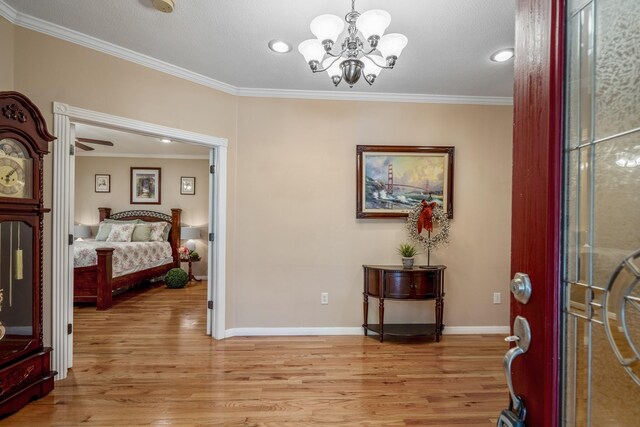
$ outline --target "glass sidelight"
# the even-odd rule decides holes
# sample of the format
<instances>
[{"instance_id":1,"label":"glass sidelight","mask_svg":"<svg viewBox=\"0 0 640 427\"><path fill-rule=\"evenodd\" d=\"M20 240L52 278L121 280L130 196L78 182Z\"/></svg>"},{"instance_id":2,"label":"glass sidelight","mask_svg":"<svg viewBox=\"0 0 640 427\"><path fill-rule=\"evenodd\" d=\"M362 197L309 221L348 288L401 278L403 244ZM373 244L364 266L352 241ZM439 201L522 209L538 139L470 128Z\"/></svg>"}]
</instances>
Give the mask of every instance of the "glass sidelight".
<instances>
[{"instance_id":1,"label":"glass sidelight","mask_svg":"<svg viewBox=\"0 0 640 427\"><path fill-rule=\"evenodd\" d=\"M565 127L565 213L563 288L563 425L574 426L637 425L640 414L640 278L640 74L640 2L636 0L569 0L567 23Z\"/></svg>"}]
</instances>

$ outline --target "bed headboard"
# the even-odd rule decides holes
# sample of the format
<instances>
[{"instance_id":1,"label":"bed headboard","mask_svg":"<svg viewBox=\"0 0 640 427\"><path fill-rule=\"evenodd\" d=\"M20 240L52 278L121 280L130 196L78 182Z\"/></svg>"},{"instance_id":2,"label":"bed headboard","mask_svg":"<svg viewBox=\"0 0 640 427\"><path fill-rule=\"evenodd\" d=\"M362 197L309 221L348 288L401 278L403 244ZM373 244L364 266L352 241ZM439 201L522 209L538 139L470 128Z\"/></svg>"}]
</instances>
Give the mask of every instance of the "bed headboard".
<instances>
[{"instance_id":1,"label":"bed headboard","mask_svg":"<svg viewBox=\"0 0 640 427\"><path fill-rule=\"evenodd\" d=\"M171 228L169 236L169 242L172 248L172 254L176 268L180 265L178 250L177 250L180 245L180 238L181 216L182 209L175 208L171 209L171 215L159 212L144 210L133 210L120 212L111 214L111 208L99 207L99 217L101 222L108 218L118 220L129 220L138 219L149 222L165 221L171 223Z\"/></svg>"}]
</instances>

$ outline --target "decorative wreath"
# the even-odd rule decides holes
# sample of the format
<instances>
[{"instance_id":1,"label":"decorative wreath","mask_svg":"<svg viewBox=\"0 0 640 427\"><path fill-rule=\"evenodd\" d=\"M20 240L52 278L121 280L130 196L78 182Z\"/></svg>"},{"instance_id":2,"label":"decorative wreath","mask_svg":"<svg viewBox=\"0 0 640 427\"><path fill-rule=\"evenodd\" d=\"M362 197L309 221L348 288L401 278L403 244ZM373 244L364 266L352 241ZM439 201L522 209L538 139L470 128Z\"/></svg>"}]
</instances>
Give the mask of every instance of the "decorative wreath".
<instances>
[{"instance_id":1,"label":"decorative wreath","mask_svg":"<svg viewBox=\"0 0 640 427\"><path fill-rule=\"evenodd\" d=\"M424 201L412 208L408 215L407 226L411 239L422 246L429 251L449 243L449 220L446 212L434 203L428 203ZM422 231L432 231L434 222L439 226L440 231L431 237L423 236Z\"/></svg>"}]
</instances>

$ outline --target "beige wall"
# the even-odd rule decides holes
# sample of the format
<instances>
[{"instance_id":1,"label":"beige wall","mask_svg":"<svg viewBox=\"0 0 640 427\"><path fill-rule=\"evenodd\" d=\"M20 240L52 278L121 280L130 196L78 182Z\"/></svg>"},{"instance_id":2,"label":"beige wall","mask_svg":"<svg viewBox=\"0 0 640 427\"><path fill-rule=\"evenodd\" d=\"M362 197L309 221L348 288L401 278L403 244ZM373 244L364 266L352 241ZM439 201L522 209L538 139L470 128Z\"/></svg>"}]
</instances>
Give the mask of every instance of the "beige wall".
<instances>
[{"instance_id":1,"label":"beige wall","mask_svg":"<svg viewBox=\"0 0 640 427\"><path fill-rule=\"evenodd\" d=\"M201 262L193 264L194 275L207 275L207 246L206 242L209 186L208 179L208 160L161 159L139 158L88 157L76 156L75 201L75 222L93 226L94 238L99 220L98 207L111 207L113 213L133 209L143 209L169 213L171 208L182 208L182 224L200 228L202 239L196 242L196 251L204 258ZM130 204L130 167L161 167L161 205L152 205ZM111 193L96 193L94 186L95 174L111 174ZM196 195L180 195L180 180L182 176L196 177Z\"/></svg>"},{"instance_id":2,"label":"beige wall","mask_svg":"<svg viewBox=\"0 0 640 427\"><path fill-rule=\"evenodd\" d=\"M236 293L233 324L237 327L334 326L359 326L362 321L362 264L400 264L395 248L407 239L406 220L383 219L357 220L355 216L355 154L357 144L434 145L452 145L456 147L454 211L450 246L432 254L433 262L447 265L446 282L445 324L452 326L507 325L510 245L511 161L511 107L443 105L240 98L238 115L237 218L234 289ZM387 313L389 321L419 321L432 315L432 303L389 303ZM501 291L504 304L494 305L491 299L495 291ZM320 305L320 292L329 292L329 306ZM424 254L417 262L427 262ZM422 312L427 305L429 314Z\"/></svg>"},{"instance_id":3,"label":"beige wall","mask_svg":"<svg viewBox=\"0 0 640 427\"><path fill-rule=\"evenodd\" d=\"M236 98L232 96L82 47L20 27L14 26L15 71L14 88L27 96L39 106L52 131L53 127L52 102L57 101L87 109L229 139L229 163L231 172L235 170L236 124ZM51 313L51 213L45 217L44 250L44 272L45 342L49 344ZM45 205L50 208L52 201L52 155L45 157L44 177ZM228 213L228 249L232 253L234 246L234 217L233 204L229 203ZM229 283L233 283L233 257L229 257L227 266ZM234 174L228 176L229 194L233 195L235 190Z\"/></svg>"},{"instance_id":4,"label":"beige wall","mask_svg":"<svg viewBox=\"0 0 640 427\"><path fill-rule=\"evenodd\" d=\"M2 59L0 62L0 91L12 90L14 84L13 80L14 72L14 26L2 17L0 17L0 56Z\"/></svg>"},{"instance_id":5,"label":"beige wall","mask_svg":"<svg viewBox=\"0 0 640 427\"><path fill-rule=\"evenodd\" d=\"M30 97L42 110L48 122L52 124L51 103L55 100L88 109L212 135L229 138L227 290L227 328L244 327L360 326L361 320L362 263L398 263L395 247L407 239L403 220L355 220L355 145L362 144L456 145L455 209L450 246L435 253L433 261L448 265L445 321L448 326L508 325L511 165L511 107L237 98L91 50L15 26L15 88ZM390 320L420 321L422 304L408 303L388 310ZM45 237L45 296L50 295L50 230ZM50 207L52 167L50 155L45 166L45 203ZM492 305L492 292L501 290L504 304ZM320 305L320 292L330 292L330 305Z\"/></svg>"}]
</instances>

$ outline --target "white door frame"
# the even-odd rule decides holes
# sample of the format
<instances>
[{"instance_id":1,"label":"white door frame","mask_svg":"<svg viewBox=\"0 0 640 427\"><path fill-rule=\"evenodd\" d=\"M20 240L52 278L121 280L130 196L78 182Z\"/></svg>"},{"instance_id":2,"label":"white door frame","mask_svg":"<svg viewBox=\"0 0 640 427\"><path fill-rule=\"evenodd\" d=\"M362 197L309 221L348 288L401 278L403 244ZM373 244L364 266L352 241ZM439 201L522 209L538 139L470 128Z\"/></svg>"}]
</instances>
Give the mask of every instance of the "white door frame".
<instances>
[{"instance_id":1,"label":"white door frame","mask_svg":"<svg viewBox=\"0 0 640 427\"><path fill-rule=\"evenodd\" d=\"M214 250L214 263L209 265L209 291L213 297L213 317L208 310L208 320L207 331L212 333L212 338L219 339L225 338L225 277L227 182L227 139L182 130L79 108L55 101L53 105L54 125L54 135L58 139L53 144L53 197L52 232L52 369L58 372L57 381L66 378L68 369L72 366L73 335L68 333L68 326L73 320L73 263L70 254L69 236L71 232L69 217L73 217L74 181L74 169L70 153L74 145L72 123L83 123L136 133L154 137L163 137L209 147L215 150L215 187L210 189L213 194L213 201L215 224L211 225L215 233Z\"/></svg>"}]
</instances>

